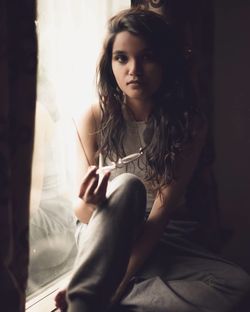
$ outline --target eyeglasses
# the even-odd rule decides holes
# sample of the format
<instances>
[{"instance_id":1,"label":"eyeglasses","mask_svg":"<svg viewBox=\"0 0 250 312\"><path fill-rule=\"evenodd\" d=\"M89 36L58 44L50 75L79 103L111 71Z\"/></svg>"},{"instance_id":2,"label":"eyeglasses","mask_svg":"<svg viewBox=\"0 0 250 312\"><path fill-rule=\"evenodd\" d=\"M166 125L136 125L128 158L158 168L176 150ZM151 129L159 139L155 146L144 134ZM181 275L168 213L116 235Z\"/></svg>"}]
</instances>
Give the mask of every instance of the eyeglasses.
<instances>
[{"instance_id":1,"label":"eyeglasses","mask_svg":"<svg viewBox=\"0 0 250 312\"><path fill-rule=\"evenodd\" d=\"M105 173L116 169L125 167L128 164L140 158L143 154L143 150L141 147L138 153L136 153L130 154L122 158L119 158L117 162L112 162L111 165L106 166L102 166L100 160L99 163L99 168L97 171L98 174L105 174Z\"/></svg>"}]
</instances>

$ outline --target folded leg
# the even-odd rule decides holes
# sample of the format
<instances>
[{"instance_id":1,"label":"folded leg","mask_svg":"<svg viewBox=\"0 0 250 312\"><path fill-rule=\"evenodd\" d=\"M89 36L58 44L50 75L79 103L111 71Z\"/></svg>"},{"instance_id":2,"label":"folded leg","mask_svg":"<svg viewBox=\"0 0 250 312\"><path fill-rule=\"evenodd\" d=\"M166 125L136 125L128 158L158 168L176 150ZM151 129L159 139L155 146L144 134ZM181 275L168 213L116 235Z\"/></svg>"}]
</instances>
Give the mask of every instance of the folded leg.
<instances>
[{"instance_id":1,"label":"folded leg","mask_svg":"<svg viewBox=\"0 0 250 312\"><path fill-rule=\"evenodd\" d=\"M146 192L143 183L134 175L125 173L119 176L112 181L107 200L105 204L97 208L93 214L84 232L84 236L79 240L79 250L75 265L76 269L67 290L68 311L105 311L105 308L108 304L109 300L122 278L125 272L133 242L144 219L146 203Z\"/></svg>"}]
</instances>

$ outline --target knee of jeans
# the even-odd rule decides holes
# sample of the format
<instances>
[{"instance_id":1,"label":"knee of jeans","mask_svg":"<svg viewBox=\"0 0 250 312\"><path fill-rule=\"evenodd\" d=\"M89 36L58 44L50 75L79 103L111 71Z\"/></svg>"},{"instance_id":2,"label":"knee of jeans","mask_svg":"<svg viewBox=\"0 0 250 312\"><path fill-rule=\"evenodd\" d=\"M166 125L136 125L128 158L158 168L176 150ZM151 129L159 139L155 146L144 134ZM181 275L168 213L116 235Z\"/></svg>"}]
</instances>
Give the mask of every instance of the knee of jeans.
<instances>
[{"instance_id":1,"label":"knee of jeans","mask_svg":"<svg viewBox=\"0 0 250 312\"><path fill-rule=\"evenodd\" d=\"M112 180L112 184L114 184L114 188L125 187L131 187L129 186L137 187L137 184L140 189L140 187L144 189L145 189L143 182L134 174L130 173L123 173L119 175Z\"/></svg>"},{"instance_id":2,"label":"knee of jeans","mask_svg":"<svg viewBox=\"0 0 250 312\"><path fill-rule=\"evenodd\" d=\"M145 213L146 203L146 191L145 187L143 183L136 175L129 173L123 173L117 177L113 180L114 186L115 191L119 193L120 195L120 200L124 199L130 201L132 200L131 205L127 206L126 204L126 209L133 209L133 207L135 207L136 213L140 213L140 209L143 214Z\"/></svg>"},{"instance_id":3,"label":"knee of jeans","mask_svg":"<svg viewBox=\"0 0 250 312\"><path fill-rule=\"evenodd\" d=\"M140 187L145 188L143 183L140 179L139 177L134 174L130 173L122 173L116 178L119 179L120 179L123 185L136 187L138 185Z\"/></svg>"},{"instance_id":4,"label":"knee of jeans","mask_svg":"<svg viewBox=\"0 0 250 312\"><path fill-rule=\"evenodd\" d=\"M117 178L120 179L120 183L121 181L120 187L124 189L122 190L125 192L131 192L141 198L144 197L146 197L146 191L145 187L143 183L136 175L129 173L123 173Z\"/></svg>"}]
</instances>

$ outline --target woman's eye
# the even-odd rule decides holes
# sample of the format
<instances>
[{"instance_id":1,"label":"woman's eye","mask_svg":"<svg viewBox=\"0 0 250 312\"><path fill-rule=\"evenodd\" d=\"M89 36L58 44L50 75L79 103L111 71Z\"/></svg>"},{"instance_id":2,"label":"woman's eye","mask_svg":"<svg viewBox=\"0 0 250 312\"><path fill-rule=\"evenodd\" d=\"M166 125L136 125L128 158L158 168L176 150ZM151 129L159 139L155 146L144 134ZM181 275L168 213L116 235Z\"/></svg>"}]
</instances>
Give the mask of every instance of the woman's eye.
<instances>
[{"instance_id":1,"label":"woman's eye","mask_svg":"<svg viewBox=\"0 0 250 312\"><path fill-rule=\"evenodd\" d=\"M126 55L116 55L114 58L115 60L122 64L126 63L128 59Z\"/></svg>"}]
</instances>

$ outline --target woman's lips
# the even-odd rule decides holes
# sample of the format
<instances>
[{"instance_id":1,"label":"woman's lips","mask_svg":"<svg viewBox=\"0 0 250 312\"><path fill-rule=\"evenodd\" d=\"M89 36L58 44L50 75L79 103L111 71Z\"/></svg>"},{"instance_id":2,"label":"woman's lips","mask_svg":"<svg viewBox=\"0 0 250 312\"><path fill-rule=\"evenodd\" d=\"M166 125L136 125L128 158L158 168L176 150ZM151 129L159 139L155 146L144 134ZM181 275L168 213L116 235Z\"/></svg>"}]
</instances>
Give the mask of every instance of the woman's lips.
<instances>
[{"instance_id":1,"label":"woman's lips","mask_svg":"<svg viewBox=\"0 0 250 312\"><path fill-rule=\"evenodd\" d=\"M141 85L142 83L142 81L136 80L131 80L133 81L130 81L126 84L128 85L132 85L130 84L135 85Z\"/></svg>"}]
</instances>

